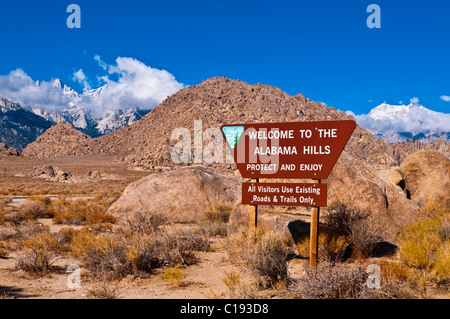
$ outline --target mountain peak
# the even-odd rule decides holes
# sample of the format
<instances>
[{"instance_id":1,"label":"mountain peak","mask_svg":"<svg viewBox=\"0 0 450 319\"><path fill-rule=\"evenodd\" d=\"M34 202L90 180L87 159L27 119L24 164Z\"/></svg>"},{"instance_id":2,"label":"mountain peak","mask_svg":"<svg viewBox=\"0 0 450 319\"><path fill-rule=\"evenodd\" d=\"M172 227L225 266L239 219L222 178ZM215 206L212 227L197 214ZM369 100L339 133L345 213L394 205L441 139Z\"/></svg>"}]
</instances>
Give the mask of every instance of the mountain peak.
<instances>
[{"instance_id":1,"label":"mountain peak","mask_svg":"<svg viewBox=\"0 0 450 319\"><path fill-rule=\"evenodd\" d=\"M61 79L55 79L51 81L51 83L54 87L59 88L64 88L65 85L64 84Z\"/></svg>"}]
</instances>

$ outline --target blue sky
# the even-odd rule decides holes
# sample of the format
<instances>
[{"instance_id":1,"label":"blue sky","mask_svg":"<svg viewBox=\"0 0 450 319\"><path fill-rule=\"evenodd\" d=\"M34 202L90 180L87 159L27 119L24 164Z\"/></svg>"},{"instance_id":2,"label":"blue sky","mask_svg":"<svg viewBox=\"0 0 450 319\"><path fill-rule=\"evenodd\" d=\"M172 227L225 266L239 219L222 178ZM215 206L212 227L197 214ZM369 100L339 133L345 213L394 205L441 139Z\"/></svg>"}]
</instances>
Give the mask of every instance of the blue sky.
<instances>
[{"instance_id":1,"label":"blue sky","mask_svg":"<svg viewBox=\"0 0 450 319\"><path fill-rule=\"evenodd\" d=\"M384 1L380 0L250 1L219 0L211 1L128 1L43 0L39 1L2 1L0 5L0 75L7 76L11 71L21 68L31 79L48 81L59 77L68 85L81 92L83 87L74 80L74 73L82 68L90 87L94 88L103 83L97 78L106 75L93 56L99 55L105 64L116 66L118 57L130 57L150 67L170 72L183 85L194 85L212 76L224 76L252 83L262 83L276 86L292 95L300 93L313 100L322 102L342 110L350 110L360 115L385 101L390 104L409 103L411 98L418 97L421 104L436 111L449 113L450 103L440 98L450 94L450 0L396 0ZM366 7L373 2L381 7L381 29L368 29ZM68 29L66 8L73 2L81 7L81 29ZM122 76L120 72L110 75L111 79Z\"/></svg>"}]
</instances>

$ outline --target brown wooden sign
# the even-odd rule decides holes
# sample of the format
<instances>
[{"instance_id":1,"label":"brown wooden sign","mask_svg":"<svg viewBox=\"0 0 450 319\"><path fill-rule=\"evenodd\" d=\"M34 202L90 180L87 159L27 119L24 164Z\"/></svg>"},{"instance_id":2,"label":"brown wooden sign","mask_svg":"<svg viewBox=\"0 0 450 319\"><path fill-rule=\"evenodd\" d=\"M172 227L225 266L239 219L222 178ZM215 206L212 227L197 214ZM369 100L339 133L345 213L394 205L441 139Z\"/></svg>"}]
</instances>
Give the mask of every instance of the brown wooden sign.
<instances>
[{"instance_id":1,"label":"brown wooden sign","mask_svg":"<svg viewBox=\"0 0 450 319\"><path fill-rule=\"evenodd\" d=\"M243 178L263 178L326 179L331 171L357 125L352 119L344 121L298 122L278 123L240 124L222 126L222 131L230 147L234 153L234 159Z\"/></svg>"},{"instance_id":2,"label":"brown wooden sign","mask_svg":"<svg viewBox=\"0 0 450 319\"><path fill-rule=\"evenodd\" d=\"M242 204L253 205L295 206L300 206L323 207L327 207L327 185L324 183L257 183L245 182L242 187Z\"/></svg>"}]
</instances>

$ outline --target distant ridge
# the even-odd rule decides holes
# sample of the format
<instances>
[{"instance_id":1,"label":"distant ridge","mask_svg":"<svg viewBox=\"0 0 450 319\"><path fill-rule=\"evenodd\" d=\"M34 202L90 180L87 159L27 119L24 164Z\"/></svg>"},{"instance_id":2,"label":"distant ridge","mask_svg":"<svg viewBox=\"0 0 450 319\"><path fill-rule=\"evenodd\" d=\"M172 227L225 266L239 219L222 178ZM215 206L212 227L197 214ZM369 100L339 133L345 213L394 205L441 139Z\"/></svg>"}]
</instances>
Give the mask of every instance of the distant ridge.
<instances>
[{"instance_id":1,"label":"distant ridge","mask_svg":"<svg viewBox=\"0 0 450 319\"><path fill-rule=\"evenodd\" d=\"M219 128L222 124L245 123L301 121L340 120L355 119L343 112L328 107L321 103L313 102L301 95L292 96L273 86L259 84L251 85L247 83L222 77L216 77L204 81L200 84L183 89L170 97L137 122L95 139L82 139L83 146L71 143L69 147L60 145L64 140L53 139L50 143L45 140L49 138L47 134L30 145L24 153L30 156L59 156L63 154L113 154L134 166L149 168L154 166L171 164L170 156L173 145L179 141L171 141L171 134L175 128L187 128L193 135L194 127L194 120L202 120L203 130L213 127ZM345 150L354 157L372 166L395 166L411 152L424 148L432 150L438 150L448 157L450 153L449 143L432 143L428 145L404 143L397 146L374 138L370 132L358 126Z\"/></svg>"},{"instance_id":2,"label":"distant ridge","mask_svg":"<svg viewBox=\"0 0 450 319\"><path fill-rule=\"evenodd\" d=\"M28 144L34 141L54 124L22 107L19 103L0 97L0 143L4 143L20 151L24 149Z\"/></svg>"}]
</instances>

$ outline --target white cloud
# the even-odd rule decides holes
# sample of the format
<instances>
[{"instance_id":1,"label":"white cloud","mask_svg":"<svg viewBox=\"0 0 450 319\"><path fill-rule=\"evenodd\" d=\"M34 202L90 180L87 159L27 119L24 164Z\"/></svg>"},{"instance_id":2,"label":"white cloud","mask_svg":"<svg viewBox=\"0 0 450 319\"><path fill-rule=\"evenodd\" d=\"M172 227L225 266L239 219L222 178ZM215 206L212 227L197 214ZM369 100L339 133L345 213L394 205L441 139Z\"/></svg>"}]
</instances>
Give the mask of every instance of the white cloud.
<instances>
[{"instance_id":1,"label":"white cloud","mask_svg":"<svg viewBox=\"0 0 450 319\"><path fill-rule=\"evenodd\" d=\"M89 110L97 117L103 116L106 112L116 110L133 107L138 107L142 109L152 109L169 96L186 87L181 83L177 82L172 74L164 70L155 69L135 59L122 57L117 58L115 65L107 65L97 54L94 58L99 64L102 69L109 73L105 75L97 75L97 79L107 84L103 87L101 94L93 94L88 82L88 78L82 69L73 73L73 81L82 84L86 91L78 97L64 95L63 90L54 86L51 82L41 82L37 83L21 69L14 70L8 75L0 76L0 96L17 101L24 106L35 108L40 108L47 112L60 111L73 105Z\"/></svg>"},{"instance_id":2,"label":"white cloud","mask_svg":"<svg viewBox=\"0 0 450 319\"><path fill-rule=\"evenodd\" d=\"M98 63L100 67L102 67L106 72L107 68L107 64L100 59L102 58L98 55L95 55L94 58Z\"/></svg>"},{"instance_id":3,"label":"white cloud","mask_svg":"<svg viewBox=\"0 0 450 319\"><path fill-rule=\"evenodd\" d=\"M447 102L450 102L450 96L444 95L440 97L441 99Z\"/></svg>"},{"instance_id":4,"label":"white cloud","mask_svg":"<svg viewBox=\"0 0 450 319\"><path fill-rule=\"evenodd\" d=\"M410 103L413 104L418 104L419 102L419 98L418 97L414 97L410 99Z\"/></svg>"},{"instance_id":5,"label":"white cloud","mask_svg":"<svg viewBox=\"0 0 450 319\"><path fill-rule=\"evenodd\" d=\"M417 104L412 104L407 106L401 105L381 105L372 110L369 114L356 115L355 118L359 125L373 132L411 132L416 134L421 132L432 131L441 131L446 132L450 131L450 114L435 112Z\"/></svg>"},{"instance_id":6,"label":"white cloud","mask_svg":"<svg viewBox=\"0 0 450 319\"><path fill-rule=\"evenodd\" d=\"M82 69L80 69L80 70L74 73L73 81L77 82L82 85L84 89L89 89L91 88L88 82L87 83L87 78Z\"/></svg>"},{"instance_id":7,"label":"white cloud","mask_svg":"<svg viewBox=\"0 0 450 319\"><path fill-rule=\"evenodd\" d=\"M106 83L106 86L100 95L92 96L84 95L79 105L84 108L89 109L96 113L132 107L138 107L142 109L150 109L156 106L169 96L175 93L184 87L184 85L176 81L175 77L167 71L152 68L135 59L120 57L116 59L116 65L107 65L101 60L100 56L96 56L100 66L105 67L109 74L98 78ZM118 80L110 79L113 74Z\"/></svg>"},{"instance_id":8,"label":"white cloud","mask_svg":"<svg viewBox=\"0 0 450 319\"><path fill-rule=\"evenodd\" d=\"M0 75L0 96L17 101L23 106L36 107L41 107L48 111L56 111L68 106L70 102L70 98L68 96L64 95L62 90L56 87L50 82L43 82L37 83L21 69L17 69L4 76Z\"/></svg>"}]
</instances>

